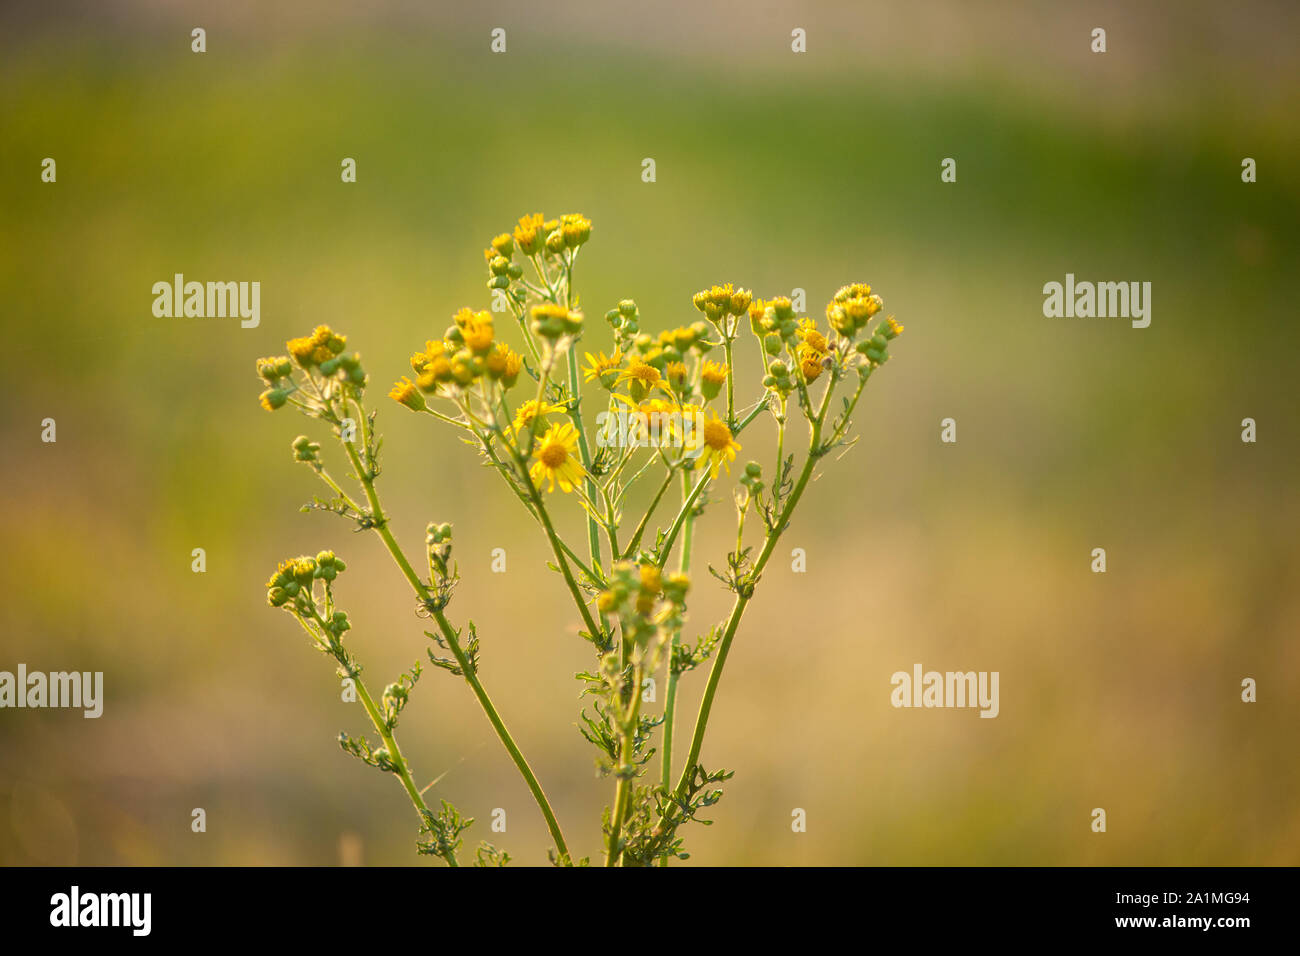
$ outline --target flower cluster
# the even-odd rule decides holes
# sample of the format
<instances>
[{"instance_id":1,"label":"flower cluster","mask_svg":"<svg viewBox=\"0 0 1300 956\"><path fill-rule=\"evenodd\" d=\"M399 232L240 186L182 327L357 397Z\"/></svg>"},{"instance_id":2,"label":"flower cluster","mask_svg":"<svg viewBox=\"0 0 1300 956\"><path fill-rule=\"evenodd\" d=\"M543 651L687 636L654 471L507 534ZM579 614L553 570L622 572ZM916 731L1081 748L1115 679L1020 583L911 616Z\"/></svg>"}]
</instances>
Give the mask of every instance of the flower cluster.
<instances>
[{"instance_id":1,"label":"flower cluster","mask_svg":"<svg viewBox=\"0 0 1300 956\"><path fill-rule=\"evenodd\" d=\"M595 702L581 713L581 732L597 748L599 765L616 783L603 828L606 865L647 865L685 856L678 830L718 799L729 770L705 770L699 759L711 704L726 655L778 540L828 451L851 444L852 417L871 372L888 360L891 342L904 330L869 285L853 282L834 293L821 326L786 296L763 299L731 283L712 285L691 297L702 319L652 332L634 299L621 299L590 329L574 292L574 269L593 229L590 221L576 212L550 219L535 212L494 237L485 250L490 309L461 308L441 335L428 339L387 395L402 407L457 430L536 523L598 663L579 678ZM472 621L458 627L447 614L459 573L452 561L452 525L433 521L425 529L426 562L419 572L403 551L377 492L380 441L364 401L366 372L344 337L323 326L286 343L287 355L257 360L263 408L290 406L333 425L360 495L331 477L319 444L302 435L293 442L293 459L309 465L330 491L307 508L341 515L378 536L416 597L417 615L431 621L429 661L467 682L540 808L561 865L573 864L558 819L478 675L479 638ZM399 776L429 838L416 845L455 864L460 832L470 824L447 802L436 815L424 801L396 742L394 727L418 674L418 667L372 699L359 682L357 691L382 743L345 737L344 750L376 768ZM344 566L330 551L282 563L267 585L267 602L290 611L350 677L360 672L340 642L348 617L334 607L332 583ZM728 616L692 643L684 638L695 522L708 506L731 497L736 507L735 548L707 569L735 596ZM689 739L675 734L677 681L712 657L713 668ZM772 472L751 460L733 476L743 432L760 421L774 429L776 456ZM762 366L761 388L736 375L747 325ZM644 713L641 687L662 668L666 682L663 713ZM570 541L557 530L560 507L585 528L582 541ZM802 417L808 428L803 459L788 445L790 423ZM663 733L657 781L649 768L655 733ZM596 334L607 339L580 354L578 342ZM507 856L486 846L478 860L501 861ZM642 481L650 485L645 495L629 495ZM724 482L731 495L709 493Z\"/></svg>"}]
</instances>

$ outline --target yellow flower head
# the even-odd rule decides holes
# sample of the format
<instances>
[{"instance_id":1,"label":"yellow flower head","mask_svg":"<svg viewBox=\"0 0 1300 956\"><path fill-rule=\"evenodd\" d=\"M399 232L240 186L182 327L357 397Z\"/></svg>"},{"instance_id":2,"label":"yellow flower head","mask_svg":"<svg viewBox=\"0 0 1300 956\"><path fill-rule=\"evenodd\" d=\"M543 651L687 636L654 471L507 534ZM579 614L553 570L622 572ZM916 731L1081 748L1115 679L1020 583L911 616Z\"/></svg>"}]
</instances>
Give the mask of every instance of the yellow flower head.
<instances>
[{"instance_id":1,"label":"yellow flower head","mask_svg":"<svg viewBox=\"0 0 1300 956\"><path fill-rule=\"evenodd\" d=\"M560 225L565 247L574 248L586 242L590 235L592 226L590 221L580 214L566 214L561 217Z\"/></svg>"},{"instance_id":2,"label":"yellow flower head","mask_svg":"<svg viewBox=\"0 0 1300 956\"><path fill-rule=\"evenodd\" d=\"M538 213L521 217L513 232L513 237L519 248L525 255L532 256L542 249L545 238L543 230L543 215Z\"/></svg>"},{"instance_id":3,"label":"yellow flower head","mask_svg":"<svg viewBox=\"0 0 1300 956\"><path fill-rule=\"evenodd\" d=\"M725 465L729 475L730 471L730 462L735 460L737 451L742 447L735 441L729 426L713 411L710 416L697 425L691 438L692 451L698 451L698 459L710 467L712 479L717 479L720 468Z\"/></svg>"},{"instance_id":4,"label":"yellow flower head","mask_svg":"<svg viewBox=\"0 0 1300 956\"><path fill-rule=\"evenodd\" d=\"M440 340L428 340L424 351L411 355L410 363L414 372L420 374L437 358L444 355L447 351L444 343Z\"/></svg>"},{"instance_id":5,"label":"yellow flower head","mask_svg":"<svg viewBox=\"0 0 1300 956\"><path fill-rule=\"evenodd\" d=\"M662 589L662 576L659 568L653 564L642 564L639 568L639 577L640 585L636 602L636 610L643 615L648 615L652 610L656 600Z\"/></svg>"},{"instance_id":6,"label":"yellow flower head","mask_svg":"<svg viewBox=\"0 0 1300 956\"><path fill-rule=\"evenodd\" d=\"M634 401L640 401L656 388L663 389L662 377L658 369L635 356L630 359L628 366L618 377L616 384L628 384L630 393Z\"/></svg>"},{"instance_id":7,"label":"yellow flower head","mask_svg":"<svg viewBox=\"0 0 1300 956\"><path fill-rule=\"evenodd\" d=\"M494 254L508 259L512 256L514 249L514 240L510 233L502 233L493 238L491 245Z\"/></svg>"},{"instance_id":8,"label":"yellow flower head","mask_svg":"<svg viewBox=\"0 0 1300 956\"><path fill-rule=\"evenodd\" d=\"M454 317L455 323L461 331L466 347L476 354L483 355L492 347L494 336L492 316L487 310L476 312L468 308L462 308Z\"/></svg>"},{"instance_id":9,"label":"yellow flower head","mask_svg":"<svg viewBox=\"0 0 1300 956\"><path fill-rule=\"evenodd\" d=\"M453 381L453 367L450 358L445 355L438 355L426 363L419 372L416 382L419 388L428 393L436 391L440 385Z\"/></svg>"},{"instance_id":10,"label":"yellow flower head","mask_svg":"<svg viewBox=\"0 0 1300 956\"><path fill-rule=\"evenodd\" d=\"M615 394L614 398L629 406L630 439L638 441L645 437L651 444L672 444L682 430L682 423L687 410L695 406L680 406L672 401L657 398L636 403L626 396Z\"/></svg>"},{"instance_id":11,"label":"yellow flower head","mask_svg":"<svg viewBox=\"0 0 1300 956\"><path fill-rule=\"evenodd\" d=\"M746 313L751 303L753 297L751 291L742 288L732 293L729 300L729 310L732 315L739 316Z\"/></svg>"},{"instance_id":12,"label":"yellow flower head","mask_svg":"<svg viewBox=\"0 0 1300 956\"><path fill-rule=\"evenodd\" d=\"M809 348L818 353L825 353L827 349L827 341L824 334L817 329L814 320L806 317L800 321L797 331L798 338Z\"/></svg>"},{"instance_id":13,"label":"yellow flower head","mask_svg":"<svg viewBox=\"0 0 1300 956\"><path fill-rule=\"evenodd\" d=\"M292 339L286 342L286 347L301 367L306 368L318 365L343 352L346 346L346 337L335 334L329 326L321 325L314 330L311 336Z\"/></svg>"},{"instance_id":14,"label":"yellow flower head","mask_svg":"<svg viewBox=\"0 0 1300 956\"><path fill-rule=\"evenodd\" d=\"M505 367L501 377L503 388L510 389L516 384L523 366L522 356L512 350L506 349Z\"/></svg>"},{"instance_id":15,"label":"yellow flower head","mask_svg":"<svg viewBox=\"0 0 1300 956\"><path fill-rule=\"evenodd\" d=\"M540 486L549 480L547 491L554 491L557 482L563 492L568 493L581 481L585 473L577 455L578 437L572 422L552 425L541 438L535 450L536 460L530 469L531 478Z\"/></svg>"},{"instance_id":16,"label":"yellow flower head","mask_svg":"<svg viewBox=\"0 0 1300 956\"><path fill-rule=\"evenodd\" d=\"M685 326L680 326L675 329L665 330L659 334L658 339L661 345L674 347L680 352L684 353L694 345L699 337L699 333L695 329Z\"/></svg>"},{"instance_id":17,"label":"yellow flower head","mask_svg":"<svg viewBox=\"0 0 1300 956\"><path fill-rule=\"evenodd\" d=\"M762 336L766 330L763 324L764 317L767 309L770 303L764 300L758 299L753 299L750 304L748 310L748 314L752 331L757 335Z\"/></svg>"},{"instance_id":18,"label":"yellow flower head","mask_svg":"<svg viewBox=\"0 0 1300 956\"><path fill-rule=\"evenodd\" d=\"M269 383L275 383L290 376L292 371L292 366L289 358L285 356L258 358L256 365L259 376Z\"/></svg>"},{"instance_id":19,"label":"yellow flower head","mask_svg":"<svg viewBox=\"0 0 1300 956\"><path fill-rule=\"evenodd\" d=\"M701 390L706 400L716 397L727 379L729 368L725 363L721 363L710 360L705 360L701 372Z\"/></svg>"},{"instance_id":20,"label":"yellow flower head","mask_svg":"<svg viewBox=\"0 0 1300 956\"><path fill-rule=\"evenodd\" d=\"M395 384L388 394L390 398L414 411L422 411L426 406L425 400L419 389L407 377L403 377L400 381Z\"/></svg>"},{"instance_id":21,"label":"yellow flower head","mask_svg":"<svg viewBox=\"0 0 1300 956\"><path fill-rule=\"evenodd\" d=\"M487 355L484 361L487 374L494 381L504 379L513 367L516 379L521 365L521 358L503 343L498 342Z\"/></svg>"},{"instance_id":22,"label":"yellow flower head","mask_svg":"<svg viewBox=\"0 0 1300 956\"><path fill-rule=\"evenodd\" d=\"M856 332L864 327L868 320L883 308L883 302L880 296L873 293L871 285L863 283L854 283L840 288L827 307L827 315L833 327L843 335L851 338Z\"/></svg>"},{"instance_id":23,"label":"yellow flower head","mask_svg":"<svg viewBox=\"0 0 1300 956\"><path fill-rule=\"evenodd\" d=\"M532 321L531 328L534 333L553 340L567 334L576 335L582 330L584 318L581 312L553 303L546 302L534 305L531 310Z\"/></svg>"},{"instance_id":24,"label":"yellow flower head","mask_svg":"<svg viewBox=\"0 0 1300 956\"><path fill-rule=\"evenodd\" d=\"M317 346L311 337L300 337L291 339L286 342L286 349L297 363L304 368L309 368L317 363L314 358Z\"/></svg>"},{"instance_id":25,"label":"yellow flower head","mask_svg":"<svg viewBox=\"0 0 1300 956\"><path fill-rule=\"evenodd\" d=\"M546 424L544 419L547 414L564 411L564 406L544 402L540 403L535 399L530 399L521 404L516 411L513 422L513 429L517 434L525 428L532 426L535 432L540 432L541 427Z\"/></svg>"},{"instance_id":26,"label":"yellow flower head","mask_svg":"<svg viewBox=\"0 0 1300 956\"><path fill-rule=\"evenodd\" d=\"M685 363L679 361L677 362L671 362L666 365L664 372L664 376L673 389L679 392L685 387L688 375L688 371Z\"/></svg>"},{"instance_id":27,"label":"yellow flower head","mask_svg":"<svg viewBox=\"0 0 1300 956\"><path fill-rule=\"evenodd\" d=\"M589 352L584 354L589 366L584 369L584 381L589 382L598 379L603 387L607 389L612 389L618 380L619 376L618 372L622 361L622 350L616 350L613 356L606 356L603 351L593 354Z\"/></svg>"},{"instance_id":28,"label":"yellow flower head","mask_svg":"<svg viewBox=\"0 0 1300 956\"><path fill-rule=\"evenodd\" d=\"M829 358L829 354L817 350L805 343L798 348L798 357L801 371L806 382L810 384L819 377L826 366Z\"/></svg>"}]
</instances>

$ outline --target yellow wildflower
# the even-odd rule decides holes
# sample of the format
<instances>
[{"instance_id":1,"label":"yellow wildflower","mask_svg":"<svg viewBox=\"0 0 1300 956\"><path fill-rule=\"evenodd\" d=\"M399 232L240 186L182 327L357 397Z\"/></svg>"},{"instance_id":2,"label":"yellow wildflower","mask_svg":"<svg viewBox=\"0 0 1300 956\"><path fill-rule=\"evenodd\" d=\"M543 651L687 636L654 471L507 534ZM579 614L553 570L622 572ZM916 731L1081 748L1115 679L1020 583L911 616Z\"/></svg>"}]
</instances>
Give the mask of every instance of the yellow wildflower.
<instances>
[{"instance_id":1,"label":"yellow wildflower","mask_svg":"<svg viewBox=\"0 0 1300 956\"><path fill-rule=\"evenodd\" d=\"M697 452L699 461L708 465L713 479L717 479L720 468L725 466L730 474L730 462L735 460L737 451L742 447L735 441L729 426L713 411L710 417L706 417L691 439L692 451Z\"/></svg>"},{"instance_id":2,"label":"yellow wildflower","mask_svg":"<svg viewBox=\"0 0 1300 956\"><path fill-rule=\"evenodd\" d=\"M727 379L729 372L729 366L724 363L720 363L710 360L705 360L701 372L701 390L706 400L716 397Z\"/></svg>"},{"instance_id":3,"label":"yellow wildflower","mask_svg":"<svg viewBox=\"0 0 1300 956\"><path fill-rule=\"evenodd\" d=\"M547 414L564 411L564 406L544 402L540 403L535 399L531 399L524 402L516 411L513 421L513 429L517 434L525 428L532 426L536 432L545 423L544 418Z\"/></svg>"},{"instance_id":4,"label":"yellow wildflower","mask_svg":"<svg viewBox=\"0 0 1300 956\"><path fill-rule=\"evenodd\" d=\"M531 478L540 486L549 480L547 491L553 491L557 482L563 492L568 493L581 481L585 473L577 455L578 437L573 424L567 423L552 425L542 437L535 451L537 459L530 469Z\"/></svg>"},{"instance_id":5,"label":"yellow wildflower","mask_svg":"<svg viewBox=\"0 0 1300 956\"><path fill-rule=\"evenodd\" d=\"M603 351L593 354L589 352L584 354L589 366L584 369L584 381L589 382L598 379L603 387L611 390L619 378L618 371L622 361L622 354L621 350L616 350L613 356L606 356Z\"/></svg>"},{"instance_id":6,"label":"yellow wildflower","mask_svg":"<svg viewBox=\"0 0 1300 956\"><path fill-rule=\"evenodd\" d=\"M543 216L539 213L521 217L513 232L513 237L519 248L525 255L530 256L534 255L541 250L545 237L543 231Z\"/></svg>"},{"instance_id":7,"label":"yellow wildflower","mask_svg":"<svg viewBox=\"0 0 1300 956\"><path fill-rule=\"evenodd\" d=\"M388 396L392 399L414 411L423 411L427 406L424 398L417 386L404 376L399 382L395 383Z\"/></svg>"},{"instance_id":8,"label":"yellow wildflower","mask_svg":"<svg viewBox=\"0 0 1300 956\"><path fill-rule=\"evenodd\" d=\"M615 384L627 383L633 400L640 401L656 388L663 389L662 377L658 369L636 357L632 357L627 368L619 376Z\"/></svg>"}]
</instances>

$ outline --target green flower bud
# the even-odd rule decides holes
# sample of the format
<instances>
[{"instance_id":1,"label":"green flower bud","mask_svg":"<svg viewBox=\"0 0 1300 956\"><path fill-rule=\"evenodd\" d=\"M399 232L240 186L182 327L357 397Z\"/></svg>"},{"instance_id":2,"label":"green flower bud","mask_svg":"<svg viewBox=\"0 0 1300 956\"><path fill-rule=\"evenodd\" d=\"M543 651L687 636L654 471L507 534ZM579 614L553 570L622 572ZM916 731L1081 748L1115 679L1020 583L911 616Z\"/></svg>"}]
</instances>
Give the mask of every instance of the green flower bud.
<instances>
[{"instance_id":1,"label":"green flower bud","mask_svg":"<svg viewBox=\"0 0 1300 956\"><path fill-rule=\"evenodd\" d=\"M624 299L619 302L617 308L619 314L626 318L631 318L635 316L638 311L636 303L630 299Z\"/></svg>"},{"instance_id":2,"label":"green flower bud","mask_svg":"<svg viewBox=\"0 0 1300 956\"><path fill-rule=\"evenodd\" d=\"M770 333L764 336L763 343L764 350L768 355L775 356L782 352L783 344L781 337L774 333Z\"/></svg>"},{"instance_id":3,"label":"green flower bud","mask_svg":"<svg viewBox=\"0 0 1300 956\"><path fill-rule=\"evenodd\" d=\"M511 262L509 265L506 274L510 279L517 280L523 277L523 267L517 263ZM523 296L523 291L520 289L520 295Z\"/></svg>"},{"instance_id":4,"label":"green flower bud","mask_svg":"<svg viewBox=\"0 0 1300 956\"><path fill-rule=\"evenodd\" d=\"M745 475L751 478L757 478L761 477L762 471L761 465L755 461L749 461L745 467Z\"/></svg>"},{"instance_id":5,"label":"green flower bud","mask_svg":"<svg viewBox=\"0 0 1300 956\"><path fill-rule=\"evenodd\" d=\"M291 390L275 388L266 390L259 396L259 400L262 407L269 411L273 411L283 407L286 403Z\"/></svg>"},{"instance_id":6,"label":"green flower bud","mask_svg":"<svg viewBox=\"0 0 1300 956\"><path fill-rule=\"evenodd\" d=\"M487 286L490 289L503 289L508 288L510 281L508 277L504 275L496 275L488 281Z\"/></svg>"},{"instance_id":7,"label":"green flower bud","mask_svg":"<svg viewBox=\"0 0 1300 956\"><path fill-rule=\"evenodd\" d=\"M489 266L491 274L495 277L501 277L507 275L510 265L509 260L501 256L497 256L490 261Z\"/></svg>"}]
</instances>

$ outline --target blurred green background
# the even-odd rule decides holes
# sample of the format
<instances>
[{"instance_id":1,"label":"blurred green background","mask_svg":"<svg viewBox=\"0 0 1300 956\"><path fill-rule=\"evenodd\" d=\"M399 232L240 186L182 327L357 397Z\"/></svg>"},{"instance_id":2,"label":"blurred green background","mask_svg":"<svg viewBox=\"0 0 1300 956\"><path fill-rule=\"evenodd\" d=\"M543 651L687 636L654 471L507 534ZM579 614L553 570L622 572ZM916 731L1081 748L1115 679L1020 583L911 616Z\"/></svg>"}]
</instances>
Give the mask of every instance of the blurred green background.
<instances>
[{"instance_id":1,"label":"blurred green background","mask_svg":"<svg viewBox=\"0 0 1300 956\"><path fill-rule=\"evenodd\" d=\"M110 864L413 863L414 818L398 785L341 754L334 736L369 728L290 619L265 607L263 582L281 557L332 547L350 562L341 590L355 650L378 687L425 653L411 598L376 539L296 508L318 490L288 449L307 421L258 408L253 360L326 321L364 354L385 439L383 487L400 541L417 551L427 520L454 521L463 580L450 612L479 625L485 682L549 791L575 853L600 853L599 812L612 795L575 727L579 671L592 662L536 529L467 447L382 397L413 351L462 305L487 306L480 249L522 213L583 211L596 225L576 278L590 318L630 295L653 330L692 321L691 292L727 280L769 296L805 288L813 315L842 282L871 281L907 330L863 400L859 446L826 466L778 551L807 550L807 575L775 559L732 651L702 759L738 770L709 826L683 830L695 862L738 864L1292 864L1300 862L1300 690L1295 267L1300 246L1300 115L1295 6L982 4L498 4L475 10L409 4L46 4L0 14L0 266L8 391L2 407L0 670L103 670L107 700L99 721L68 711L0 711L0 862ZM402 742L419 778L479 820L467 839L491 838L523 863L543 863L547 836L522 784L463 684L429 671L404 716ZM891 708L889 675L919 662L928 669L1000 671L1001 714ZM1070 271L1080 279L1152 281L1152 324L1043 318L1041 286ZM179 271L193 280L260 280L262 324L152 317L150 285ZM702 522L695 565L721 562L734 526L724 498ZM695 636L727 609L726 592L703 576L690 603ZM682 714L692 719L705 674L684 679ZM752 427L741 457L768 456L772 437ZM489 30L507 28L508 53L488 54ZM1109 53L1088 52L1092 27L1107 28ZM957 418L958 444L940 444L939 421ZM1109 573L1089 573L1092 548L1107 548ZM489 573L492 548L507 548L508 573ZM358 183L340 183L341 158L357 159ZM494 807L507 809L507 833L487 832ZM808 53L790 53L792 28L808 30ZM958 159L958 182L940 183L942 158ZM1259 443L1240 442L1242 418L1257 419ZM1107 809L1108 833L1090 832L1091 808ZM58 443L40 443L42 418L57 419ZM1258 704L1238 699L1246 676L1259 681ZM58 184L39 182L45 156L57 159ZM207 53L190 53L192 27L207 29ZM1245 156L1258 160L1258 184L1240 182ZM193 547L207 549L207 573L190 572ZM193 807L207 810L207 833L190 832ZM807 833L791 833L792 808L807 810ZM642 158L657 160L657 183L640 181ZM610 341L596 321L585 347Z\"/></svg>"}]
</instances>

